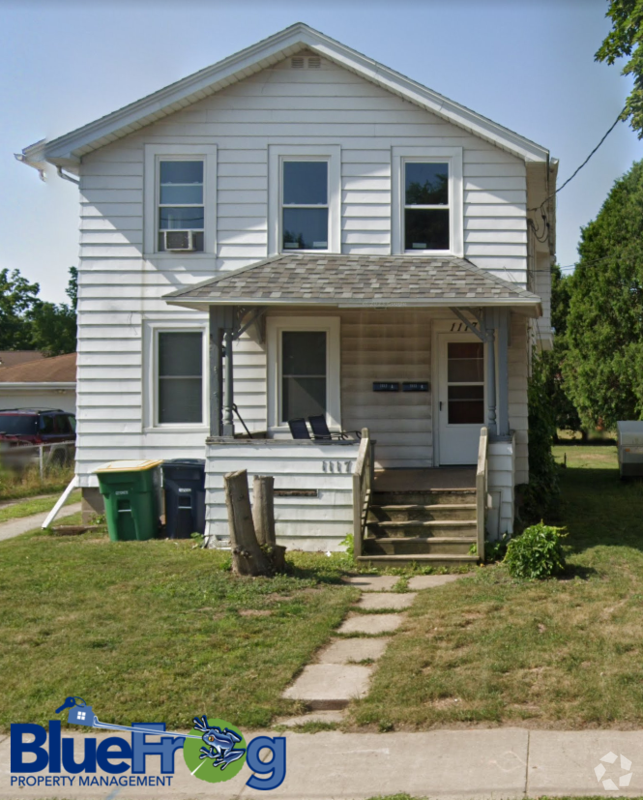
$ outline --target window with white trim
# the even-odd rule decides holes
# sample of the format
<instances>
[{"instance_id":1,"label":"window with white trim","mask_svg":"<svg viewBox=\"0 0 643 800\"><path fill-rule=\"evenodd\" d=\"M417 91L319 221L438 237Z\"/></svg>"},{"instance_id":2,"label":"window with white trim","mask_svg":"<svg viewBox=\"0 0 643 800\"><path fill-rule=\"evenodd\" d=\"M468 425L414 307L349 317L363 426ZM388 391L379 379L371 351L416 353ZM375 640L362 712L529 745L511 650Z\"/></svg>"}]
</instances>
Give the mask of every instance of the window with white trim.
<instances>
[{"instance_id":1,"label":"window with white trim","mask_svg":"<svg viewBox=\"0 0 643 800\"><path fill-rule=\"evenodd\" d=\"M203 334L201 330L194 331L158 330L156 345L156 425L183 424L200 425L204 423Z\"/></svg>"},{"instance_id":2,"label":"window with white trim","mask_svg":"<svg viewBox=\"0 0 643 800\"><path fill-rule=\"evenodd\" d=\"M463 159L462 148L405 146L394 146L393 150L392 181L392 253L397 254L426 254L464 256L464 215L462 165Z\"/></svg>"},{"instance_id":3,"label":"window with white trim","mask_svg":"<svg viewBox=\"0 0 643 800\"><path fill-rule=\"evenodd\" d=\"M340 429L340 320L336 317L267 317L268 378L268 411L269 429L288 431L288 420L303 418L324 414L330 428Z\"/></svg>"},{"instance_id":4,"label":"window with white trim","mask_svg":"<svg viewBox=\"0 0 643 800\"><path fill-rule=\"evenodd\" d=\"M406 251L437 250L450 250L450 217L449 164L445 162L430 162L406 160L404 164L404 247Z\"/></svg>"}]
</instances>

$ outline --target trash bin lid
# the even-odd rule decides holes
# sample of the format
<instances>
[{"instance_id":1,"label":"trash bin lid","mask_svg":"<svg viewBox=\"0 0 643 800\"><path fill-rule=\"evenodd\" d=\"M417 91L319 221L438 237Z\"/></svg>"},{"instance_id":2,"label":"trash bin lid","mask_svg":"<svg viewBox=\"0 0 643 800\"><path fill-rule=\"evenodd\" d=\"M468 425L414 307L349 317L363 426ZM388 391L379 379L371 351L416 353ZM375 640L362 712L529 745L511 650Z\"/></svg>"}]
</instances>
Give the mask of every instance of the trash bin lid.
<instances>
[{"instance_id":1,"label":"trash bin lid","mask_svg":"<svg viewBox=\"0 0 643 800\"><path fill-rule=\"evenodd\" d=\"M142 471L149 470L162 464L162 460L121 460L104 464L94 469L94 473L104 473L127 472Z\"/></svg>"},{"instance_id":2,"label":"trash bin lid","mask_svg":"<svg viewBox=\"0 0 643 800\"><path fill-rule=\"evenodd\" d=\"M163 467L169 466L172 467L179 467L183 466L192 467L196 467L205 466L205 459L178 458L163 461Z\"/></svg>"}]
</instances>

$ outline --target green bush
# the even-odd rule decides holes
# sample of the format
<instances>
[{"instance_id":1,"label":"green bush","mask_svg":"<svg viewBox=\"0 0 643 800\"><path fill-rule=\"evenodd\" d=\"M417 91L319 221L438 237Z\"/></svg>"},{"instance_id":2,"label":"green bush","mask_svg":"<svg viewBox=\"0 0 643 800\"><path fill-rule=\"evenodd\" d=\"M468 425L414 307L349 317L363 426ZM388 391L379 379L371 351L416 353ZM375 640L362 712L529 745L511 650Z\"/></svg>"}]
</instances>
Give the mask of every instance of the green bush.
<instances>
[{"instance_id":1,"label":"green bush","mask_svg":"<svg viewBox=\"0 0 643 800\"><path fill-rule=\"evenodd\" d=\"M518 537L511 540L507 547L507 552L503 562L513 577L531 579L545 579L561 573L565 568L565 560L563 552L561 539L565 536L564 529L546 525L542 522L529 527Z\"/></svg>"}]
</instances>

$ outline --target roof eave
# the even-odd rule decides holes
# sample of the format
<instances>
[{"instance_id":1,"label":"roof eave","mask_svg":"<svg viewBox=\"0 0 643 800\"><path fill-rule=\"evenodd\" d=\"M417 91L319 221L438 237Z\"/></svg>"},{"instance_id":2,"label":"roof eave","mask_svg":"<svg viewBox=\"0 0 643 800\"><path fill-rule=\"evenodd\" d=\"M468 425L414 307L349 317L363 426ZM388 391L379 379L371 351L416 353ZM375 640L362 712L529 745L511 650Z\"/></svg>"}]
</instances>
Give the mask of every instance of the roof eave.
<instances>
[{"instance_id":1,"label":"roof eave","mask_svg":"<svg viewBox=\"0 0 643 800\"><path fill-rule=\"evenodd\" d=\"M76 386L76 382L42 381L37 382L33 381L15 382L17 381L7 382L0 381L0 391L4 389L42 389L65 390L75 390Z\"/></svg>"},{"instance_id":2,"label":"roof eave","mask_svg":"<svg viewBox=\"0 0 643 800\"><path fill-rule=\"evenodd\" d=\"M23 149L23 155L28 163L46 161L73 171L83 154L131 133L188 105L278 61L305 47L309 48L388 90L400 95L459 126L526 160L533 161L546 161L549 154L545 148L396 72L302 23L298 23L248 48L125 107L50 142L41 141Z\"/></svg>"}]
</instances>

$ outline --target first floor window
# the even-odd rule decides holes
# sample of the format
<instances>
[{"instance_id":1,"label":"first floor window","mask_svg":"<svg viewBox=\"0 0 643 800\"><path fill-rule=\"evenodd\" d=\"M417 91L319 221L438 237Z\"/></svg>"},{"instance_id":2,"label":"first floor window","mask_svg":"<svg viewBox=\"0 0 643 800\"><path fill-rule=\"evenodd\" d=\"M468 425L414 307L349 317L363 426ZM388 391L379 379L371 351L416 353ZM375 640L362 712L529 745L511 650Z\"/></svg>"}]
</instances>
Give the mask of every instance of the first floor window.
<instances>
[{"instance_id":1,"label":"first floor window","mask_svg":"<svg viewBox=\"0 0 643 800\"><path fill-rule=\"evenodd\" d=\"M439 250L450 250L450 209L449 186L449 163L407 161L404 166L404 247L406 251Z\"/></svg>"},{"instance_id":2,"label":"first floor window","mask_svg":"<svg viewBox=\"0 0 643 800\"><path fill-rule=\"evenodd\" d=\"M185 423L203 423L203 335L201 331L194 332L160 331L158 337L158 424Z\"/></svg>"},{"instance_id":3,"label":"first floor window","mask_svg":"<svg viewBox=\"0 0 643 800\"><path fill-rule=\"evenodd\" d=\"M202 252L204 248L204 162L200 160L163 160L159 161L158 246L159 251L189 249L191 240L191 249Z\"/></svg>"},{"instance_id":4,"label":"first floor window","mask_svg":"<svg viewBox=\"0 0 643 800\"><path fill-rule=\"evenodd\" d=\"M283 161L282 196L282 246L284 250L328 250L329 228L328 175L328 161L290 161Z\"/></svg>"},{"instance_id":5,"label":"first floor window","mask_svg":"<svg viewBox=\"0 0 643 800\"><path fill-rule=\"evenodd\" d=\"M281 331L281 422L327 413L327 335L325 331L310 331Z\"/></svg>"}]
</instances>

